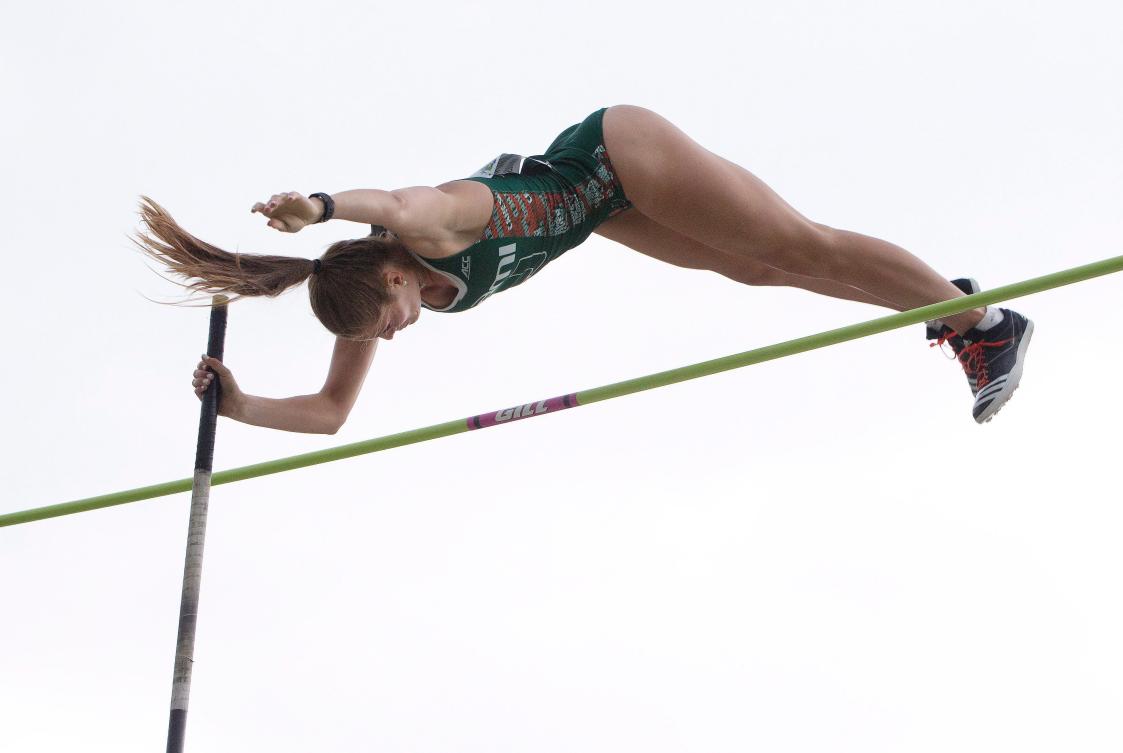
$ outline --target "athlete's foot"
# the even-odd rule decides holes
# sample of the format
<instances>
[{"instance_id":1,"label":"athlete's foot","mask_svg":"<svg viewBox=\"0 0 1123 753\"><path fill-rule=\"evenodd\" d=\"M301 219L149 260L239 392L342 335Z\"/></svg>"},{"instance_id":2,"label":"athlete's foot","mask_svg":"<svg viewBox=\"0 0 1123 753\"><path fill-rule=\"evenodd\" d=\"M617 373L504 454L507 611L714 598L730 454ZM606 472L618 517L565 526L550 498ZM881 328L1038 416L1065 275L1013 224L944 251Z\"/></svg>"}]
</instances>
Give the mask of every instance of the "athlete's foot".
<instances>
[{"instance_id":1,"label":"athlete's foot","mask_svg":"<svg viewBox=\"0 0 1123 753\"><path fill-rule=\"evenodd\" d=\"M976 422L983 423L990 420L1010 398L1019 385L1026 351L1032 336L1034 327L1033 322L1016 312L1006 309L996 309L1002 316L1001 320L984 331L974 328L963 334L964 349L958 357L966 370L974 370L976 377L976 398L972 412Z\"/></svg>"},{"instance_id":2,"label":"athlete's foot","mask_svg":"<svg viewBox=\"0 0 1123 753\"><path fill-rule=\"evenodd\" d=\"M1006 309L988 308L981 323L961 336L939 320L928 323L927 338L936 341L932 346L942 346L945 342L949 344L964 370L975 401L972 413L978 423L988 422L1008 400L1019 385L1026 350L1033 333L1033 323L1022 315ZM951 282L967 295L979 292L980 288L974 279L962 278Z\"/></svg>"},{"instance_id":3,"label":"athlete's foot","mask_svg":"<svg viewBox=\"0 0 1123 753\"><path fill-rule=\"evenodd\" d=\"M938 337L938 344L949 343L963 367L976 399L972 411L974 419L980 424L989 421L1007 402L1019 385L1026 351L1032 336L1034 324L1024 316L1008 309L989 309L981 324L985 329L973 328L961 336L949 330Z\"/></svg>"}]
</instances>

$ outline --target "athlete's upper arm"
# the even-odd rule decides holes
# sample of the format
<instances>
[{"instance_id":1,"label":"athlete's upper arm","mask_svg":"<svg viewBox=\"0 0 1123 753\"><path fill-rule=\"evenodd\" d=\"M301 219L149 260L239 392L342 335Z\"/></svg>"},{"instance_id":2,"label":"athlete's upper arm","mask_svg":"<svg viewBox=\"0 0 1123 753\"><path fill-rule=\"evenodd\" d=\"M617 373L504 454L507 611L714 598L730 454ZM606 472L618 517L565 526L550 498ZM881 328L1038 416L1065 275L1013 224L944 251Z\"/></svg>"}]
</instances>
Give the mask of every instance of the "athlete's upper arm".
<instances>
[{"instance_id":1,"label":"athlete's upper arm","mask_svg":"<svg viewBox=\"0 0 1123 753\"><path fill-rule=\"evenodd\" d=\"M399 226L390 228L400 235L431 238L435 240L441 240L440 235L452 236L463 231L470 220L473 205L464 195L446 192L434 187L411 187L390 191L398 200L400 209Z\"/></svg>"},{"instance_id":2,"label":"athlete's upper arm","mask_svg":"<svg viewBox=\"0 0 1123 753\"><path fill-rule=\"evenodd\" d=\"M356 341L337 337L325 383L320 394L329 399L338 411L340 425L344 423L358 397L377 348L378 340Z\"/></svg>"}]
</instances>

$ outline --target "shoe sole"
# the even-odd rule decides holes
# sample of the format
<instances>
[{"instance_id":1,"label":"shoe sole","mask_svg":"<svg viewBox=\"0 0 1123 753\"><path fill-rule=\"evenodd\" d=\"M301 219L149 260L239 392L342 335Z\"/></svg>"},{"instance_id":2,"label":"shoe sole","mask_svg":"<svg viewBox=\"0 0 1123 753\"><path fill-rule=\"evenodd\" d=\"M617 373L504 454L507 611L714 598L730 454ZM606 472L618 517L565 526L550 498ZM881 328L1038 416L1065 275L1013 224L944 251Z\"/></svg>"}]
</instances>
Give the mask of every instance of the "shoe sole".
<instances>
[{"instance_id":1,"label":"shoe sole","mask_svg":"<svg viewBox=\"0 0 1123 753\"><path fill-rule=\"evenodd\" d=\"M1015 364L1008 377L1006 384L998 395L979 416L975 419L977 423L982 424L990 421L994 416L1008 401L1019 385L1024 363L1025 354L1033 334L1034 326L1032 320L1027 320L1027 326L1022 336L1022 341L1019 346Z\"/></svg>"}]
</instances>

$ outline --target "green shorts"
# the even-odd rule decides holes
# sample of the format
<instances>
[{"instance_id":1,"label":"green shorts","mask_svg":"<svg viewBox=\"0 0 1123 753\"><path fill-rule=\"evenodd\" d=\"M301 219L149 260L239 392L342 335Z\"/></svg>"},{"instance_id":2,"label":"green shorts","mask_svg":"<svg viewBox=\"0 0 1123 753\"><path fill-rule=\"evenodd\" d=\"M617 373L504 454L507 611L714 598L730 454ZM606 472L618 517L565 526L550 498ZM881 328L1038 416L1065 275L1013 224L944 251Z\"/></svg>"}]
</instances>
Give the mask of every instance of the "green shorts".
<instances>
[{"instance_id":1,"label":"green shorts","mask_svg":"<svg viewBox=\"0 0 1123 753\"><path fill-rule=\"evenodd\" d=\"M531 158L545 162L569 183L574 186L587 184L591 178L599 178L598 182L604 187L607 212L604 216L612 216L631 206L617 175L604 144L603 129L603 118L606 108L602 108L591 114L581 122L567 128L556 138L543 155L537 155Z\"/></svg>"}]
</instances>

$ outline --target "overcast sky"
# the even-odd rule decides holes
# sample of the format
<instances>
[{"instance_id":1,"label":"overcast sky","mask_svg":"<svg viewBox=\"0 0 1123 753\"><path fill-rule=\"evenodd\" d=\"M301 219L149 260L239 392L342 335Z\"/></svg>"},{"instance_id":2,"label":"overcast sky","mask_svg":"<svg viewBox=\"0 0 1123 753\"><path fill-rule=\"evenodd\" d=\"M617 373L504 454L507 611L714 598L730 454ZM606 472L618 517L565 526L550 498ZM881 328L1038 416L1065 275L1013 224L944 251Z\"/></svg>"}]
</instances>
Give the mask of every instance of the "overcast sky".
<instances>
[{"instance_id":1,"label":"overcast sky","mask_svg":"<svg viewBox=\"0 0 1123 753\"><path fill-rule=\"evenodd\" d=\"M188 751L356 751L568 753L778 751L1117 751L1123 748L1120 462L1120 276L1111 276L1016 301L1037 326L1021 389L991 424L976 426L961 369L927 346L920 326L549 417L214 489L212 493L187 741ZM282 236L248 208L273 193L432 184L468 175L499 152L540 153L562 129L604 105L633 102L658 111L710 149L747 167L813 220L894 240L945 273L995 287L1123 253L1123 53L1118 2L748 2L519 4L465 1L433 3L8 3L0 30L2 172L6 415L2 513L190 476L198 416L190 373L206 341L207 311L150 303L178 298L129 244L141 193L158 200L187 230L225 249L312 257L364 227L337 221ZM881 316L888 311L791 290L747 288L708 273L675 269L596 237L528 283L462 315L431 314L382 348L348 424L334 437L282 433L220 420L215 465L218 470L438 423L713 358ZM14 753L164 749L189 497L184 494L0 530L0 749ZM230 309L226 360L248 393L278 397L317 391L333 345L299 289L278 299L240 302Z\"/></svg>"}]
</instances>

